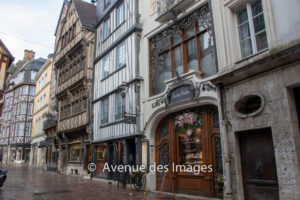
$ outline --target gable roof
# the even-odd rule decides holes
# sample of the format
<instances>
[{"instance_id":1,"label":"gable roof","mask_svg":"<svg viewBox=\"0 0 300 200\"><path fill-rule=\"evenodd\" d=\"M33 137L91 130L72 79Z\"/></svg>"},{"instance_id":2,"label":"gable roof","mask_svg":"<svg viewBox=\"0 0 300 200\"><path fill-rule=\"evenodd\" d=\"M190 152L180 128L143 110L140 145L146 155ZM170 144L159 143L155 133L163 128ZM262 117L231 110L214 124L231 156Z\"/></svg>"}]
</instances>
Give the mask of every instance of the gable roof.
<instances>
[{"instance_id":1,"label":"gable roof","mask_svg":"<svg viewBox=\"0 0 300 200\"><path fill-rule=\"evenodd\" d=\"M61 19L65 5L67 6L67 9L70 3L70 1L68 0L64 0L64 2L62 6L58 20L55 31L54 36L56 36L60 22L61 22Z\"/></svg>"},{"instance_id":2,"label":"gable roof","mask_svg":"<svg viewBox=\"0 0 300 200\"><path fill-rule=\"evenodd\" d=\"M10 62L8 67L10 67L11 64L14 60L15 59L10 52L1 39L0 40L0 45L3 49L4 50L4 54L8 55L10 58Z\"/></svg>"},{"instance_id":3,"label":"gable roof","mask_svg":"<svg viewBox=\"0 0 300 200\"><path fill-rule=\"evenodd\" d=\"M74 5L78 14L80 22L81 22L82 26L85 26L89 28L94 28L94 26L96 22L96 6L90 3L80 0L73 0Z\"/></svg>"}]
</instances>

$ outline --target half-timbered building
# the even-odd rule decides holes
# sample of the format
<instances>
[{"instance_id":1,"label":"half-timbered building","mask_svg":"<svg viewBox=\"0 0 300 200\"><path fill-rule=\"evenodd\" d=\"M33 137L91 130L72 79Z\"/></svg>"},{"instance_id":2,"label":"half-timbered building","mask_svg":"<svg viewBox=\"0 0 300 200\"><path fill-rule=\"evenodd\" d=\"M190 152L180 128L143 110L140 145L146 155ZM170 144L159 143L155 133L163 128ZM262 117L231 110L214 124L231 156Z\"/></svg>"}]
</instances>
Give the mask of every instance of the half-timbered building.
<instances>
[{"instance_id":1,"label":"half-timbered building","mask_svg":"<svg viewBox=\"0 0 300 200\"><path fill-rule=\"evenodd\" d=\"M0 38L0 129L1 131L2 121L2 114L4 99L4 94L6 87L6 82L9 74L8 71L9 67L10 67L14 60L14 58Z\"/></svg>"},{"instance_id":2,"label":"half-timbered building","mask_svg":"<svg viewBox=\"0 0 300 200\"><path fill-rule=\"evenodd\" d=\"M3 122L1 140L1 144L5 146L4 149L4 161L9 162L21 163L29 161L31 137L32 122L33 108L33 103L35 92L35 81L34 77L46 61L45 59L41 58L34 60L34 52L25 50L25 53L23 61L18 62L15 68L15 72L8 78L7 83L7 89L5 92L4 106L3 113Z\"/></svg>"},{"instance_id":3,"label":"half-timbered building","mask_svg":"<svg viewBox=\"0 0 300 200\"><path fill-rule=\"evenodd\" d=\"M93 64L94 42L94 30L93 28L96 17L96 9L94 5L80 0L74 0L69 3L68 8L64 17L60 23L61 28L60 33L55 37L59 37L55 49L54 63L56 72L56 96L58 113L57 126L57 137L59 141L59 151L58 170L63 173L78 175L84 175L88 174L87 165L90 160L90 136L91 132L89 127L90 111L90 99L91 93Z\"/></svg>"},{"instance_id":4,"label":"half-timbered building","mask_svg":"<svg viewBox=\"0 0 300 200\"><path fill-rule=\"evenodd\" d=\"M111 0L109 1L98 1L97 6L96 45L94 67L93 94L93 160L97 167L94 177L116 180L121 177L119 173L109 173L103 172L103 167L105 163L112 165L132 165L141 164L142 155L141 152L141 142L143 133L140 121L140 82L141 80L139 72L139 53L140 35L141 29L139 21L139 1L135 0Z\"/></svg>"}]
</instances>

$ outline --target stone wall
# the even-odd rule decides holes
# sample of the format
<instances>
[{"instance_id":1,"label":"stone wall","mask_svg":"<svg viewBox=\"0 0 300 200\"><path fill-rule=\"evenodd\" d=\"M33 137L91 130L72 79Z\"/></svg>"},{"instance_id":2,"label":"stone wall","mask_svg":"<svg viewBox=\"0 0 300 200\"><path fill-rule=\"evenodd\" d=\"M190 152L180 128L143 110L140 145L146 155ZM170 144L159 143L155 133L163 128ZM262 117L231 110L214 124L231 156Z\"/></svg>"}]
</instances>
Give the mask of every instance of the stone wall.
<instances>
[{"instance_id":1,"label":"stone wall","mask_svg":"<svg viewBox=\"0 0 300 200\"><path fill-rule=\"evenodd\" d=\"M300 85L300 64L296 64L291 66L285 66L269 72L252 77L225 88L226 98L226 106L227 116L231 126L228 127L229 151L231 158L231 167L232 191L235 199L243 199L242 174L241 170L240 153L238 145L238 141L237 132L247 130L271 127L273 141L277 172L280 199L298 199L300 194L299 162L300 158L299 150L299 129L297 123L295 105L291 88L295 87ZM257 93L262 95L264 99L264 107L261 113L255 116L246 118L240 118L235 114L234 105L238 100L247 95Z\"/></svg>"}]
</instances>

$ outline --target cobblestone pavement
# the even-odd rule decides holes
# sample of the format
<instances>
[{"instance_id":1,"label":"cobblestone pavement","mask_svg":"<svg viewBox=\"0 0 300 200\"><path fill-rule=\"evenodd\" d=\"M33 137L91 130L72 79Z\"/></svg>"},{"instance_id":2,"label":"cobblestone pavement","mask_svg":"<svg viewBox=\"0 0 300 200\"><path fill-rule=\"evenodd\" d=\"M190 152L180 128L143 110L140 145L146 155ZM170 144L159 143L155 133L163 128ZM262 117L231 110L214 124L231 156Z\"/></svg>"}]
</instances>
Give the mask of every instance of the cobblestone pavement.
<instances>
[{"instance_id":1,"label":"cobblestone pavement","mask_svg":"<svg viewBox=\"0 0 300 200\"><path fill-rule=\"evenodd\" d=\"M129 191L125 189L121 189L108 184L90 180L86 180L78 177L63 175L55 172L43 171L41 169L30 167L26 165L7 165L3 164L0 167L8 170L8 174L7 179L2 188L0 188L0 200L107 200L125 200L130 199L134 200L143 199L143 200L158 199L156 193L148 193L144 196L142 192L134 192L134 196L129 196ZM166 200L171 198L162 198Z\"/></svg>"}]
</instances>

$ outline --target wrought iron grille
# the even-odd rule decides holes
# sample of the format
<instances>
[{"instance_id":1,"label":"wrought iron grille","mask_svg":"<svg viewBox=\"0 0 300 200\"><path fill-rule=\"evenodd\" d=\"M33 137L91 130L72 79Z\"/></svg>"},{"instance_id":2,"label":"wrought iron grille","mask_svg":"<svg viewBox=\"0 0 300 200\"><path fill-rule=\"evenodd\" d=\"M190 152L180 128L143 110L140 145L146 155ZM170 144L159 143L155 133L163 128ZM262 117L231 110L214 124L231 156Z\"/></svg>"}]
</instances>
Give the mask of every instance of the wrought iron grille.
<instances>
[{"instance_id":1,"label":"wrought iron grille","mask_svg":"<svg viewBox=\"0 0 300 200\"><path fill-rule=\"evenodd\" d=\"M157 8L158 16L159 16L166 12L172 8L177 4L181 2L182 1L184 0L158 0L157 3Z\"/></svg>"}]
</instances>

